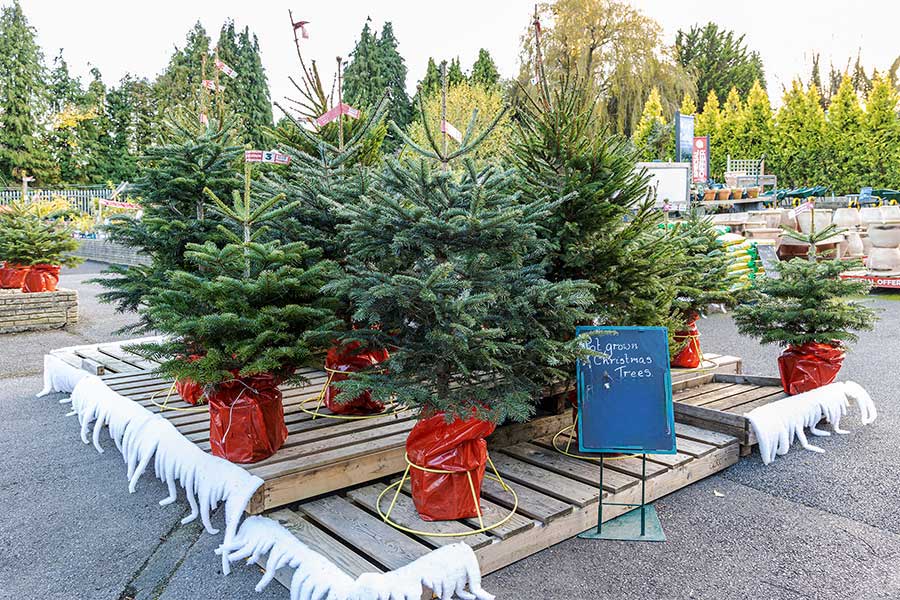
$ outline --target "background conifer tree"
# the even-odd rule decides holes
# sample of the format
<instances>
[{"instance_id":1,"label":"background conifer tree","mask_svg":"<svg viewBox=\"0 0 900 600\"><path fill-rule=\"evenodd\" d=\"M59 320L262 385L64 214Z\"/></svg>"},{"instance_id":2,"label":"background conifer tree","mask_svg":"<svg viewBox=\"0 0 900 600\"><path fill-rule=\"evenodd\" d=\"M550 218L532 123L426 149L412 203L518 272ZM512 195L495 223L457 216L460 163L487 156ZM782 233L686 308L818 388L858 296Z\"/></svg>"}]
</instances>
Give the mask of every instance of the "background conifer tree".
<instances>
[{"instance_id":1,"label":"background conifer tree","mask_svg":"<svg viewBox=\"0 0 900 600\"><path fill-rule=\"evenodd\" d=\"M481 48L472 69L469 79L470 83L483 86L487 88L497 87L500 81L500 77L498 69L489 52L485 49Z\"/></svg>"},{"instance_id":2,"label":"background conifer tree","mask_svg":"<svg viewBox=\"0 0 900 600\"><path fill-rule=\"evenodd\" d=\"M162 143L148 149L142 160L142 176L136 183L136 194L140 196L143 215L140 220L128 215L114 217L108 231L112 240L137 249L150 259L150 264L133 266L113 265L106 271L107 276L95 281L109 290L100 295L103 301L114 303L119 311L137 311L149 294L164 284L169 270L189 270L193 263L185 262L184 253L188 243L201 243L219 240L217 216L206 214L202 191L207 188L222 196L226 196L241 185L234 175L234 163L241 154L241 147L235 144L236 123L232 120L222 122L211 114L209 127L200 123L196 113L180 110L167 120ZM151 313L144 313L140 322L129 330L142 331L153 329L155 325L150 319Z\"/></svg>"},{"instance_id":3,"label":"background conifer tree","mask_svg":"<svg viewBox=\"0 0 900 600\"><path fill-rule=\"evenodd\" d=\"M530 200L546 197L572 199L557 206L543 224L542 235L553 244L548 277L552 282L585 278L596 286L595 301L591 308L592 320L609 325L670 325L673 332L678 326L670 320L682 252L670 237L676 234L658 229L660 214L653 208L654 198L648 194L647 175L634 169L638 156L626 139L607 133L597 110L598 99L590 84L571 74L539 86L538 95L526 95L517 112L520 126L513 140L512 156L523 177L523 198Z\"/></svg>"},{"instance_id":4,"label":"background conifer tree","mask_svg":"<svg viewBox=\"0 0 900 600\"><path fill-rule=\"evenodd\" d=\"M48 100L42 52L36 41L36 31L28 22L18 0L14 0L10 5L4 6L0 12L0 132L0 178L10 184L25 171L41 180L52 177L52 166L49 155L41 143L41 119Z\"/></svg>"}]
</instances>

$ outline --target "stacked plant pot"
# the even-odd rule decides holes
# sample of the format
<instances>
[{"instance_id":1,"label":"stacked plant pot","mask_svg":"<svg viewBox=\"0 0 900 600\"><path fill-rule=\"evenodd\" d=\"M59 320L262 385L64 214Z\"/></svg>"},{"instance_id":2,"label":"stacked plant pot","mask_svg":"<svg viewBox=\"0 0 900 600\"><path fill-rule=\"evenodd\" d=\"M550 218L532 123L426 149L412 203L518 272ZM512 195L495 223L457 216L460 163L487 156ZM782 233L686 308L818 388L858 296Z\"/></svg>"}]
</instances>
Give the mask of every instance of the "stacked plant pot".
<instances>
[{"instance_id":1,"label":"stacked plant pot","mask_svg":"<svg viewBox=\"0 0 900 600\"><path fill-rule=\"evenodd\" d=\"M870 223L868 227L868 236L872 246L871 250L868 256L867 265L870 270L876 271L895 272L900 271L900 211L896 206L882 208L883 221ZM883 209L898 209L897 211L887 211Z\"/></svg>"},{"instance_id":2,"label":"stacked plant pot","mask_svg":"<svg viewBox=\"0 0 900 600\"><path fill-rule=\"evenodd\" d=\"M846 237L844 242L842 242L842 254L854 258L859 258L865 255L865 249L860 234L859 229L861 225L861 220L859 210L853 207L837 208L832 216L832 223L838 227L846 230Z\"/></svg>"}]
</instances>

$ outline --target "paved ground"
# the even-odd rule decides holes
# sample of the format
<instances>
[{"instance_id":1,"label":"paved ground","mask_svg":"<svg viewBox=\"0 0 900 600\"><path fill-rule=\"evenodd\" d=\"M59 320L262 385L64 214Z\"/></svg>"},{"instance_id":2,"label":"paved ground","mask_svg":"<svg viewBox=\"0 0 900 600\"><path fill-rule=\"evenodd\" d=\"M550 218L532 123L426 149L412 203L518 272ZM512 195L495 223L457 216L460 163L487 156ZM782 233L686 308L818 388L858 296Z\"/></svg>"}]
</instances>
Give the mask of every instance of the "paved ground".
<instances>
[{"instance_id":1,"label":"paved ground","mask_svg":"<svg viewBox=\"0 0 900 600\"><path fill-rule=\"evenodd\" d=\"M872 301L885 311L878 331L864 335L846 362L841 376L859 381L871 392L879 407L879 421L863 429L855 418L846 422L853 435L816 441L828 451L823 455L796 450L765 468L755 455L722 473L656 503L669 540L666 544L631 544L569 540L486 578L485 587L502 599L757 599L900 599L900 521L896 517L900 487L900 408L897 403L900 303L880 295ZM0 599L175 599L287 598L286 591L275 583L261 595L253 591L259 570L240 566L228 578L221 575L213 550L220 538L202 534L197 525L179 526L186 508L181 502L161 509L156 502L165 495L164 486L145 475L134 494L127 494L123 463L115 449L100 455L78 441L77 429L51 397L35 400L32 394L40 388L41 356L51 348L117 338L111 333L129 321L95 300L96 288L84 284L99 268L92 263L63 275L62 285L80 290L82 323L72 331L3 336L0 363L0 505L6 509L0 522L0 545L7 553L0 562ZM701 323L704 349L743 356L747 373L774 374L776 350L737 336L729 316L717 315Z\"/></svg>"}]
</instances>

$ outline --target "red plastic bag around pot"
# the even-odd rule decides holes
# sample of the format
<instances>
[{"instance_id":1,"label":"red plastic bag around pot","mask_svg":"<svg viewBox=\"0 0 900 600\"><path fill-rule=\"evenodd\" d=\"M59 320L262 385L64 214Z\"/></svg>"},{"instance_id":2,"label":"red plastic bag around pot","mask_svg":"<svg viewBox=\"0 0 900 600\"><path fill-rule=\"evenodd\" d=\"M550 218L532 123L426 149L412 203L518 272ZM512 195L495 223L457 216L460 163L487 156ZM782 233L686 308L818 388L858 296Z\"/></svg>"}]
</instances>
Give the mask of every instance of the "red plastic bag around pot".
<instances>
[{"instance_id":1,"label":"red plastic bag around pot","mask_svg":"<svg viewBox=\"0 0 900 600\"><path fill-rule=\"evenodd\" d=\"M841 367L845 354L844 350L838 345L812 342L798 346L788 346L778 358L778 364L783 388L786 393L793 395L805 392L832 383L835 379Z\"/></svg>"},{"instance_id":2,"label":"red plastic bag around pot","mask_svg":"<svg viewBox=\"0 0 900 600\"><path fill-rule=\"evenodd\" d=\"M210 445L213 454L236 463L251 463L260 461L274 454L283 444L287 436L287 430L284 419L281 391L277 387L281 380L271 374L240 378L218 384L213 392L208 394L210 421Z\"/></svg>"},{"instance_id":3,"label":"red plastic bag around pot","mask_svg":"<svg viewBox=\"0 0 900 600\"><path fill-rule=\"evenodd\" d=\"M190 378L182 378L175 381L175 388L182 400L189 404L194 405L203 404L206 400L204 394L203 386ZM203 355L193 354L188 357L188 361L193 362L202 358Z\"/></svg>"},{"instance_id":4,"label":"red plastic bag around pot","mask_svg":"<svg viewBox=\"0 0 900 600\"><path fill-rule=\"evenodd\" d=\"M688 323L688 329L675 333L674 339L677 344L687 342L683 349L672 358L670 364L673 367L688 368L695 368L699 367L702 361L702 354L700 348L699 337L700 335L696 325L696 320L693 320Z\"/></svg>"},{"instance_id":5,"label":"red plastic bag around pot","mask_svg":"<svg viewBox=\"0 0 900 600\"><path fill-rule=\"evenodd\" d=\"M325 365L326 369L350 373L366 369L385 361L390 357L387 349L365 350L360 351L360 343L352 342L343 347L333 347L327 351ZM384 409L384 404L377 400L373 400L368 390L348 402L340 401L336 399L341 390L337 386L329 385L325 393L324 403L334 414L351 415L365 415L379 412ZM345 380L349 377L341 373L333 373L331 382L337 382Z\"/></svg>"},{"instance_id":6,"label":"red plastic bag around pot","mask_svg":"<svg viewBox=\"0 0 900 600\"><path fill-rule=\"evenodd\" d=\"M177 379L175 383L175 388L182 400L191 405L204 404L204 397L203 386L190 378Z\"/></svg>"},{"instance_id":7,"label":"red plastic bag around pot","mask_svg":"<svg viewBox=\"0 0 900 600\"><path fill-rule=\"evenodd\" d=\"M4 262L2 267L0 267L0 289L22 289L25 277L29 271L30 267L21 265L17 265Z\"/></svg>"},{"instance_id":8,"label":"red plastic bag around pot","mask_svg":"<svg viewBox=\"0 0 900 600\"><path fill-rule=\"evenodd\" d=\"M57 290L57 285L59 280L60 266L47 264L37 264L31 266L24 278L22 289L26 293L49 292Z\"/></svg>"},{"instance_id":9,"label":"red plastic bag around pot","mask_svg":"<svg viewBox=\"0 0 900 600\"><path fill-rule=\"evenodd\" d=\"M419 420L410 433L405 446L409 460L416 465L432 469L447 470L453 473L432 473L411 467L410 475L414 505L421 518L426 521L437 521L476 517L480 508L473 497L467 473L470 473L476 496L480 501L480 492L487 459L487 444L484 438L494 432L495 424L474 418L447 423L443 412L433 416Z\"/></svg>"}]
</instances>

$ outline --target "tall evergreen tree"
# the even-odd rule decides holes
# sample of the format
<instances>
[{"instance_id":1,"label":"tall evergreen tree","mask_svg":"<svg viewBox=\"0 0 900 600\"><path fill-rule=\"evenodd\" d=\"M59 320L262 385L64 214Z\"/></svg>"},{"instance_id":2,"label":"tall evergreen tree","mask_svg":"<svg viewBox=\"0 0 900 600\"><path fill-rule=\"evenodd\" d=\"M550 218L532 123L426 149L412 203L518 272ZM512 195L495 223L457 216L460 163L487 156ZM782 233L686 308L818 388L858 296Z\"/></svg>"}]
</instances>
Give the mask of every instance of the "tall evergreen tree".
<instances>
[{"instance_id":1,"label":"tall evergreen tree","mask_svg":"<svg viewBox=\"0 0 900 600\"><path fill-rule=\"evenodd\" d=\"M138 250L150 259L150 265L113 266L96 282L109 290L100 295L103 301L114 303L120 312L137 311L152 291L164 288L169 271L193 269L183 255L188 244L220 241L221 235L217 227L221 220L205 212L203 189L208 188L219 196L227 196L241 185L234 175L234 165L241 153L241 147L235 144L235 122L229 121L221 122L212 114L208 126L200 124L197 114L178 108L165 120L161 143L148 149L141 161L142 173L137 183L136 194L141 197L143 215L141 219L125 216L116 217L109 229L110 239ZM136 331L153 330L154 324L146 312L139 323L129 329Z\"/></svg>"},{"instance_id":2,"label":"tall evergreen tree","mask_svg":"<svg viewBox=\"0 0 900 600\"><path fill-rule=\"evenodd\" d=\"M429 57L425 75L418 85L418 90L416 100L416 105L418 105L418 96L427 97L432 94L440 92L441 88L441 72L433 57Z\"/></svg>"},{"instance_id":3,"label":"tall evergreen tree","mask_svg":"<svg viewBox=\"0 0 900 600\"><path fill-rule=\"evenodd\" d=\"M453 86L467 81L467 77L462 70L460 61L457 56L450 61L447 71L448 86Z\"/></svg>"},{"instance_id":4,"label":"tall evergreen tree","mask_svg":"<svg viewBox=\"0 0 900 600\"><path fill-rule=\"evenodd\" d=\"M199 20L188 33L184 47L176 49L163 73L154 82L154 94L158 115L165 115L179 105L195 112L199 110L203 62L210 59L210 38ZM213 66L209 64L207 75L211 75Z\"/></svg>"},{"instance_id":5,"label":"tall evergreen tree","mask_svg":"<svg viewBox=\"0 0 900 600\"><path fill-rule=\"evenodd\" d=\"M239 60L234 68L238 70L238 78L230 83L237 83L242 95L232 109L242 117L247 131L247 140L257 148L269 148L270 142L265 131L273 125L272 103L266 75L262 64L257 36L250 33L249 28L245 27L238 36L238 46Z\"/></svg>"},{"instance_id":6,"label":"tall evergreen tree","mask_svg":"<svg viewBox=\"0 0 900 600\"><path fill-rule=\"evenodd\" d=\"M664 116L658 89L654 87L651 90L634 134L634 142L640 153L640 159L648 161L665 159L667 150L667 122Z\"/></svg>"},{"instance_id":7,"label":"tall evergreen tree","mask_svg":"<svg viewBox=\"0 0 900 600\"><path fill-rule=\"evenodd\" d=\"M347 63L343 73L343 92L346 101L361 108L375 105L383 95L385 90L385 75L382 70L378 40L376 34L372 32L370 25L372 19L368 18L357 42L351 54L351 60Z\"/></svg>"},{"instance_id":8,"label":"tall evergreen tree","mask_svg":"<svg viewBox=\"0 0 900 600\"><path fill-rule=\"evenodd\" d=\"M407 68L403 58L397 50L398 42L394 34L392 23L387 21L383 27L377 44L384 86L390 91L391 109L388 117L399 126L405 128L411 121L413 117L413 108L406 91Z\"/></svg>"},{"instance_id":9,"label":"tall evergreen tree","mask_svg":"<svg viewBox=\"0 0 900 600\"><path fill-rule=\"evenodd\" d=\"M598 287L591 310L597 322L619 325L674 325L669 319L680 258L679 248L671 243L670 233L658 229L659 215L648 192L646 174L635 170L637 155L626 140L608 133L603 124L599 95L587 83L562 75L551 84L539 84L537 97L528 94L517 111L519 126L512 144L513 158L524 178L523 198L532 199L548 196L557 199L572 198L558 206L544 223L543 234L556 245L550 256L551 269L548 278L552 281L586 278Z\"/></svg>"},{"instance_id":10,"label":"tall evergreen tree","mask_svg":"<svg viewBox=\"0 0 900 600\"><path fill-rule=\"evenodd\" d=\"M776 116L773 140L774 155L773 162L776 166L780 181L783 185L796 187L818 185L825 181L822 168L823 150L823 140L825 129L825 113L821 106L817 89L813 84L806 91L799 80L795 80L790 90L786 91Z\"/></svg>"},{"instance_id":11,"label":"tall evergreen tree","mask_svg":"<svg viewBox=\"0 0 900 600\"><path fill-rule=\"evenodd\" d=\"M741 126L734 147L740 158L758 159L765 155L770 156L774 135L774 128L773 115L768 95L758 82L755 82L748 95L746 103L741 116Z\"/></svg>"},{"instance_id":12,"label":"tall evergreen tree","mask_svg":"<svg viewBox=\"0 0 900 600\"><path fill-rule=\"evenodd\" d=\"M867 99L864 130L866 155L864 171L870 185L881 188L900 189L900 118L897 113L898 105L898 92L886 75L875 79Z\"/></svg>"},{"instance_id":13,"label":"tall evergreen tree","mask_svg":"<svg viewBox=\"0 0 900 600\"><path fill-rule=\"evenodd\" d=\"M863 126L865 116L860 105L859 99L850 77L845 74L836 95L832 97L829 107L824 139L825 153L824 158L825 170L830 185L836 194L858 192L860 185L869 185L861 181L866 153L860 151L864 146Z\"/></svg>"},{"instance_id":14,"label":"tall evergreen tree","mask_svg":"<svg viewBox=\"0 0 900 600\"><path fill-rule=\"evenodd\" d=\"M473 65L469 80L471 84L481 85L488 88L499 86L500 77L499 72L494 61L490 54L485 48L479 50L478 58Z\"/></svg>"},{"instance_id":15,"label":"tall evergreen tree","mask_svg":"<svg viewBox=\"0 0 900 600\"><path fill-rule=\"evenodd\" d=\"M36 30L30 26L18 0L14 0L10 5L3 7L0 13L0 132L0 178L9 182L23 170L41 179L52 178L52 167L49 156L40 141L41 125L40 121L48 101L42 52L36 41Z\"/></svg>"},{"instance_id":16,"label":"tall evergreen tree","mask_svg":"<svg viewBox=\"0 0 900 600\"><path fill-rule=\"evenodd\" d=\"M714 146L714 141L718 144L718 135L721 118L720 105L715 91L710 91L703 105L703 110L696 116L695 131L695 135L707 135L710 139L710 147Z\"/></svg>"},{"instance_id":17,"label":"tall evergreen tree","mask_svg":"<svg viewBox=\"0 0 900 600\"><path fill-rule=\"evenodd\" d=\"M694 26L688 31L679 30L676 36L675 49L675 57L679 63L696 76L697 92L702 107L710 91L715 91L719 97L724 97L733 86L741 96L747 96L756 80L765 88L765 81L762 61L758 53L747 48L743 35L738 36L735 32L721 28L716 24L711 22L702 27Z\"/></svg>"},{"instance_id":18,"label":"tall evergreen tree","mask_svg":"<svg viewBox=\"0 0 900 600\"><path fill-rule=\"evenodd\" d=\"M693 96L686 94L683 99L679 112L683 115L695 115L697 112L697 107L695 102Z\"/></svg>"},{"instance_id":19,"label":"tall evergreen tree","mask_svg":"<svg viewBox=\"0 0 900 600\"><path fill-rule=\"evenodd\" d=\"M744 117L744 104L738 91L733 87L728 93L724 105L721 110L718 131L718 143L714 146L711 142L710 155L710 170L717 179L723 177L727 166L727 157L742 159L751 157L743 156L738 144L743 127Z\"/></svg>"}]
</instances>

